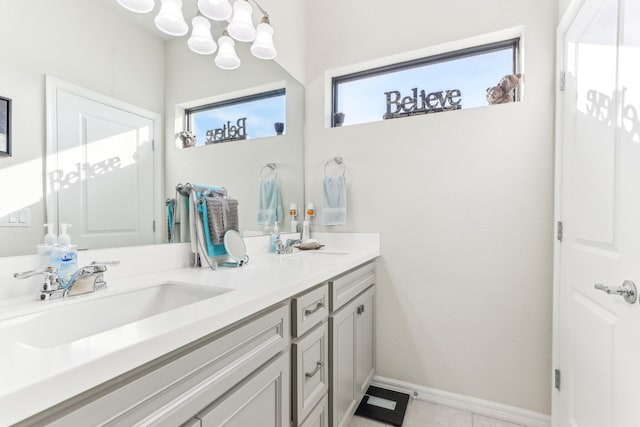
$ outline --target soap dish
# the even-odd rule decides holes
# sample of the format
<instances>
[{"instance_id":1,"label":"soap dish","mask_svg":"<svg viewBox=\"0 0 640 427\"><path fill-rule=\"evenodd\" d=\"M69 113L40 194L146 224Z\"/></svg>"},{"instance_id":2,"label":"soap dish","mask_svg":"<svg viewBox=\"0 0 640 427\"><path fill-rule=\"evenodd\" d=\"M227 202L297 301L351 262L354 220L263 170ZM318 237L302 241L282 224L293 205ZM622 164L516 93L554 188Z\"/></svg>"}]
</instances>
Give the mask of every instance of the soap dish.
<instances>
[{"instance_id":1,"label":"soap dish","mask_svg":"<svg viewBox=\"0 0 640 427\"><path fill-rule=\"evenodd\" d=\"M293 246L301 250L315 250L324 247L324 245L316 241L308 241L310 242L306 242L295 245Z\"/></svg>"}]
</instances>

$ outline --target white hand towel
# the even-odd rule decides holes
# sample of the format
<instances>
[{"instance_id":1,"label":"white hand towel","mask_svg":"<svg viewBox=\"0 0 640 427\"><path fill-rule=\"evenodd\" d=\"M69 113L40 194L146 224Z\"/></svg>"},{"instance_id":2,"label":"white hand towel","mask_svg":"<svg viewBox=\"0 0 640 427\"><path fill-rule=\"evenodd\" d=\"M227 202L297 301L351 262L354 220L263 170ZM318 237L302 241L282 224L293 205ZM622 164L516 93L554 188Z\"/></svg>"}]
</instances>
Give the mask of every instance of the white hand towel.
<instances>
[{"instance_id":1,"label":"white hand towel","mask_svg":"<svg viewBox=\"0 0 640 427\"><path fill-rule=\"evenodd\" d=\"M327 226L334 225L345 225L347 216L346 208L347 206L347 189L345 175L338 176L325 176L323 186L323 197L322 220L322 224Z\"/></svg>"},{"instance_id":2,"label":"white hand towel","mask_svg":"<svg viewBox=\"0 0 640 427\"><path fill-rule=\"evenodd\" d=\"M263 225L269 225L275 222L282 222L284 216L282 207L282 203L279 186L276 179L261 179L259 191L259 202L257 218L257 223Z\"/></svg>"}]
</instances>

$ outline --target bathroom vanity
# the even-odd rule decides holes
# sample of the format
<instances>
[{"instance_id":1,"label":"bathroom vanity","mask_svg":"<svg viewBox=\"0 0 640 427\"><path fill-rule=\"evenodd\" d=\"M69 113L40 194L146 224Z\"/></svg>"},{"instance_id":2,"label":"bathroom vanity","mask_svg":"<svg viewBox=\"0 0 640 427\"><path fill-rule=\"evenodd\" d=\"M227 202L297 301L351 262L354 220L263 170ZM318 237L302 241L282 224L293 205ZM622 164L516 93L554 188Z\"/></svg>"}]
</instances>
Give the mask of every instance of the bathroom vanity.
<instances>
[{"instance_id":1,"label":"bathroom vanity","mask_svg":"<svg viewBox=\"0 0 640 427\"><path fill-rule=\"evenodd\" d=\"M326 251L303 251L289 255L253 254L249 266L231 269L181 269L136 275L111 281L105 294L71 298L67 301L36 302L0 312L0 344L5 349L0 357L3 381L0 387L0 407L12 409L0 411L0 424L47 425L287 426L346 426L374 374L375 259L379 254L378 235L336 236ZM78 320L84 329L55 338L29 338L15 331L26 331L27 325L59 309L61 314L87 304L94 304L93 315ZM125 302L109 313L100 312L103 299L115 298L121 301L134 294L156 287L171 293L169 304L156 294L147 298L156 308L167 303L169 309L131 321L110 323L129 312ZM109 325L93 330L91 323L104 314ZM55 335L57 327L74 329L74 322L52 326L48 332ZM174 308L172 303L193 296L196 300ZM136 303L141 311L146 303Z\"/></svg>"}]
</instances>

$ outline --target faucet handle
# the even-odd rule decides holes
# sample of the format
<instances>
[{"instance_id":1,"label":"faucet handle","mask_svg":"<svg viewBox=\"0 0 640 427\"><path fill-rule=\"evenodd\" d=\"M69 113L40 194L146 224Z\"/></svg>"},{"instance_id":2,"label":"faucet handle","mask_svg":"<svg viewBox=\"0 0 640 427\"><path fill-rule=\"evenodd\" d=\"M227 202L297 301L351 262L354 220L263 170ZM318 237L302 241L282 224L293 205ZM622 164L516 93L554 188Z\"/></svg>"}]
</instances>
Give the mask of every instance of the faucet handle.
<instances>
[{"instance_id":1,"label":"faucet handle","mask_svg":"<svg viewBox=\"0 0 640 427\"><path fill-rule=\"evenodd\" d=\"M57 269L53 267L48 267L44 269L31 270L27 271L18 273L14 273L14 278L21 279L25 279L33 276L40 275L44 275L48 276L53 275L57 275Z\"/></svg>"},{"instance_id":2,"label":"faucet handle","mask_svg":"<svg viewBox=\"0 0 640 427\"><path fill-rule=\"evenodd\" d=\"M94 261L90 264L93 265L98 265L113 266L117 266L121 263L120 262L119 260L113 260L109 261Z\"/></svg>"},{"instance_id":3,"label":"faucet handle","mask_svg":"<svg viewBox=\"0 0 640 427\"><path fill-rule=\"evenodd\" d=\"M112 260L114 261L94 261L87 267L94 267L93 272L103 272L107 270L107 266L116 266L120 264L120 261L116 260Z\"/></svg>"},{"instance_id":4,"label":"faucet handle","mask_svg":"<svg viewBox=\"0 0 640 427\"><path fill-rule=\"evenodd\" d=\"M48 292L60 289L60 280L57 269L50 266L44 269L30 270L25 272L19 273L14 273L14 277L20 279L25 279L33 276L40 275L44 275L45 277L40 290Z\"/></svg>"}]
</instances>

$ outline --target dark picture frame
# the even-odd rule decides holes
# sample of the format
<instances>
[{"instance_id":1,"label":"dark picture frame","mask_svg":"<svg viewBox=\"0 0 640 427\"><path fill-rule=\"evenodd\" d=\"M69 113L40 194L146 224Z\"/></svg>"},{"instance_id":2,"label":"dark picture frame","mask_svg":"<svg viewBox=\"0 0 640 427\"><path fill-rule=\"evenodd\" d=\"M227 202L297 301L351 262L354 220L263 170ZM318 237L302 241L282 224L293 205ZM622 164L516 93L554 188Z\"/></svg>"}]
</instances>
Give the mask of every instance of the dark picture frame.
<instances>
[{"instance_id":1,"label":"dark picture frame","mask_svg":"<svg viewBox=\"0 0 640 427\"><path fill-rule=\"evenodd\" d=\"M0 156L9 157L12 155L11 135L11 115L12 99L0 96Z\"/></svg>"}]
</instances>

